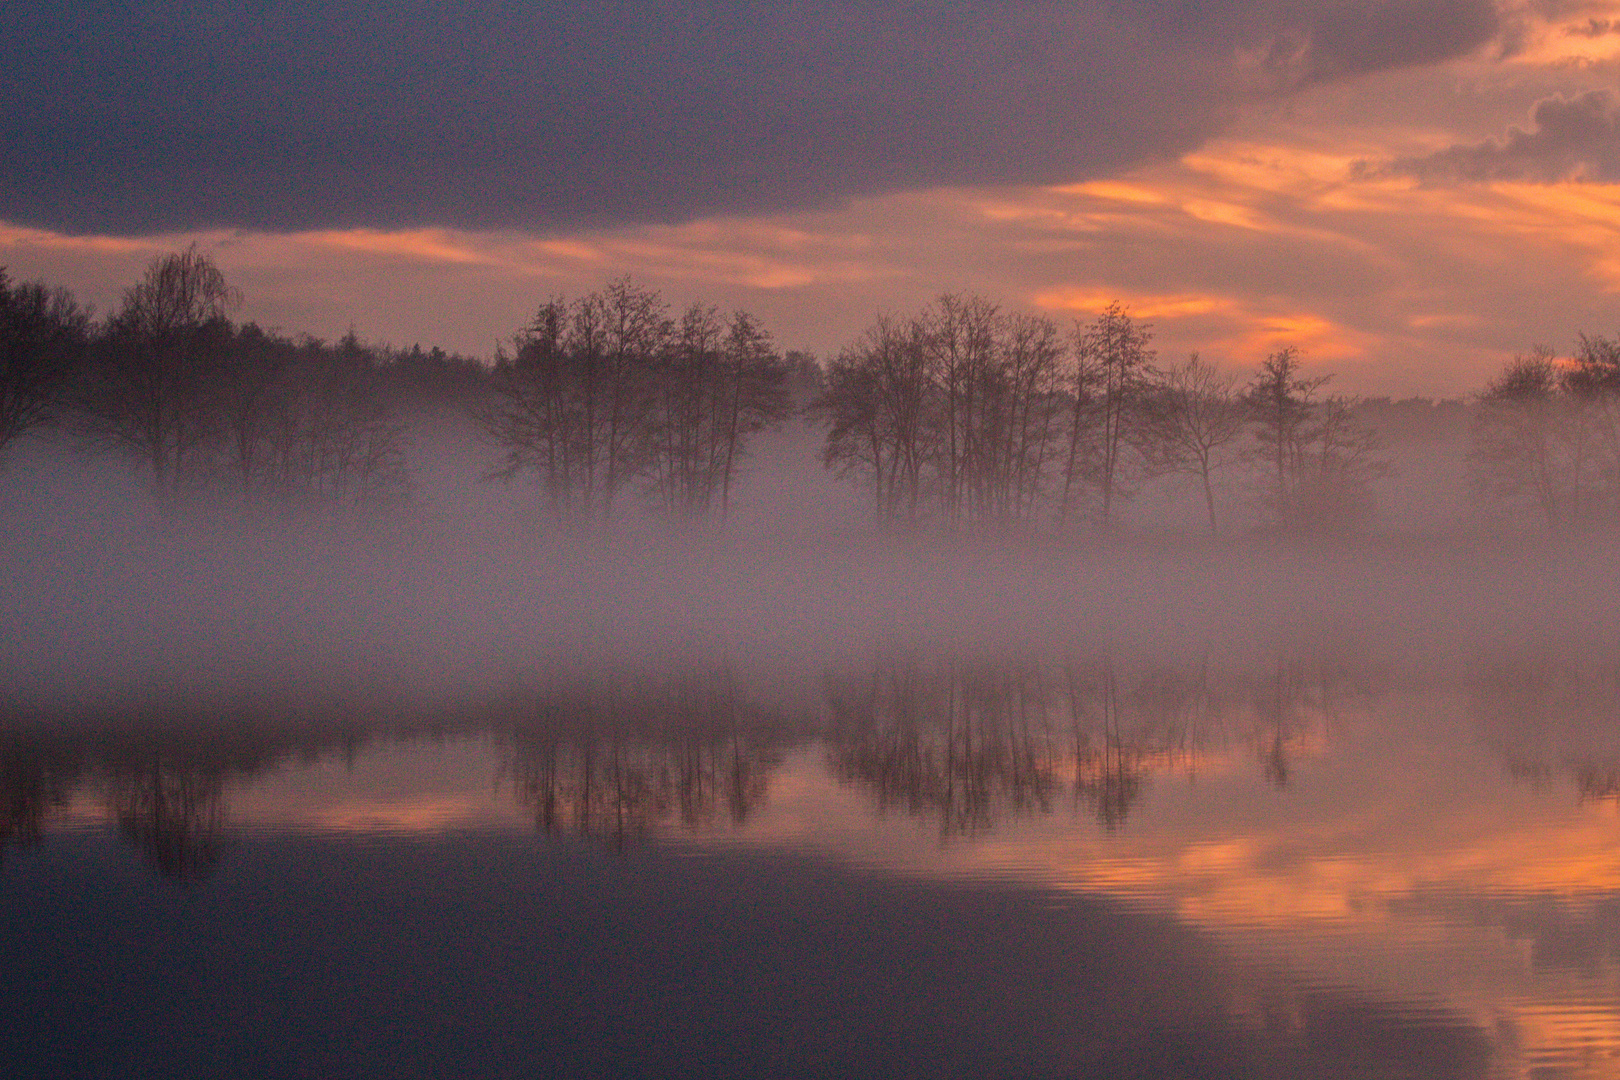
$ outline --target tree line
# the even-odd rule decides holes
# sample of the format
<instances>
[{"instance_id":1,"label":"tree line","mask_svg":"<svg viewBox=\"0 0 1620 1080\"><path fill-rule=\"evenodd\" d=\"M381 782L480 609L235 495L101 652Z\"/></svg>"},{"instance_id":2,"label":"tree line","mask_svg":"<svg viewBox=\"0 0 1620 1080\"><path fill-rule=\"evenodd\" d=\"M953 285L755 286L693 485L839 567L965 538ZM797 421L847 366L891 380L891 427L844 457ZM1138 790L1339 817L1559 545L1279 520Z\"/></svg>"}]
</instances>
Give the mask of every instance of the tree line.
<instances>
[{"instance_id":1,"label":"tree line","mask_svg":"<svg viewBox=\"0 0 1620 1080\"><path fill-rule=\"evenodd\" d=\"M58 427L86 447L119 455L141 469L159 499L223 490L280 502L359 504L398 498L407 488L402 407L407 399L451 395L485 379L478 362L433 351L376 350L362 345L352 332L333 345L308 336L294 339L227 317L241 299L208 257L193 248L154 260L141 280L126 291L118 309L99 323L65 291L34 283L14 284L0 269L0 453L32 429Z\"/></svg>"},{"instance_id":2,"label":"tree line","mask_svg":"<svg viewBox=\"0 0 1620 1080\"><path fill-rule=\"evenodd\" d=\"M756 434L782 423L794 410L794 388L813 388L819 371L807 354L779 355L768 332L746 311L723 316L715 307L696 302L675 318L657 293L622 279L578 299L552 298L541 307L533 323L497 355L491 378L491 398L478 413L484 429L503 455L492 475L507 478L532 474L552 511L560 518L591 520L608 517L629 489L638 488L658 509L682 518L726 517L742 463Z\"/></svg>"},{"instance_id":3,"label":"tree line","mask_svg":"<svg viewBox=\"0 0 1620 1080\"><path fill-rule=\"evenodd\" d=\"M1369 520L1374 482L1391 468L1361 402L1328 391L1331 375L1307 374L1295 347L1273 351L1246 380L1197 356L1161 364L1150 327L1119 304L1067 326L969 295L944 294L913 315L881 315L824 366L804 352L783 352L754 315L698 303L674 312L659 294L622 278L582 297L551 297L489 364L443 352L368 347L352 332L334 344L231 321L241 297L196 247L156 258L111 315L98 321L66 291L0 276L0 454L28 432L54 426L88 448L118 454L140 468L159 497L225 492L278 503L355 505L401 498L409 489L408 434L425 413L471 418L489 449L486 477L531 481L557 521L602 522L632 502L677 518L725 520L756 440L796 416L820 426L822 465L862 486L875 518L902 527L1114 528L1128 499L1157 478L1183 476L1211 534L1223 528L1222 491L1246 487L1275 527L1344 529ZM1539 349L1510 363L1471 403L1467 458L1471 504L1484 515L1533 519L1549 527L1590 525L1620 517L1620 340L1583 335L1572 360Z\"/></svg>"},{"instance_id":4,"label":"tree line","mask_svg":"<svg viewBox=\"0 0 1620 1080\"><path fill-rule=\"evenodd\" d=\"M1135 319L1118 303L1065 331L1052 319L1004 311L981 298L947 294L909 319L881 317L828 368L826 389L811 407L828 428L822 457L827 466L865 482L880 518L984 523L1089 521L1107 530L1116 524L1121 505L1150 478L1181 473L1196 479L1209 531L1218 531L1216 474L1235 465L1252 466L1273 519L1278 525L1347 524L1370 511L1370 482L1385 470L1374 434L1355 418L1351 399L1320 393L1329 376L1304 377L1296 348L1272 353L1246 385L1194 354L1176 365L1157 367L1150 326Z\"/></svg>"}]
</instances>

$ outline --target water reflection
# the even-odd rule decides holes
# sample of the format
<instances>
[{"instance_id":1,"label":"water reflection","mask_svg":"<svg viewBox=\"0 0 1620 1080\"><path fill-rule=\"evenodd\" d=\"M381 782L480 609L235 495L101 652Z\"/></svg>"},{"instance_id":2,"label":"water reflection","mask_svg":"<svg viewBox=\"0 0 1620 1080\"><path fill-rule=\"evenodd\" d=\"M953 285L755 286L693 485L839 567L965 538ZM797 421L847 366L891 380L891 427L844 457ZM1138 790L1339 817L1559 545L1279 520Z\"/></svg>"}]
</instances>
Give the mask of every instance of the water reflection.
<instances>
[{"instance_id":1,"label":"water reflection","mask_svg":"<svg viewBox=\"0 0 1620 1080\"><path fill-rule=\"evenodd\" d=\"M917 659L883 659L861 676L827 676L829 761L835 777L872 788L880 808L939 816L946 832L972 832L988 828L1004 812L1049 812L1060 785L1066 750L1053 708L1047 671L1038 665L945 662L934 666Z\"/></svg>"},{"instance_id":2,"label":"water reflection","mask_svg":"<svg viewBox=\"0 0 1620 1080\"><path fill-rule=\"evenodd\" d=\"M65 806L79 778L77 755L17 732L2 732L0 736L0 797L3 807L0 817L0 867L4 866L6 849L13 845L25 846L38 843L42 838L47 820Z\"/></svg>"},{"instance_id":3,"label":"water reflection","mask_svg":"<svg viewBox=\"0 0 1620 1080\"><path fill-rule=\"evenodd\" d=\"M601 837L616 847L672 821L689 829L709 825L719 818L740 827L765 800L788 731L806 728L750 699L727 667L623 685L593 680L533 695L526 707L519 707L507 738L511 756L501 766L519 803L546 835L568 832Z\"/></svg>"},{"instance_id":4,"label":"water reflection","mask_svg":"<svg viewBox=\"0 0 1620 1080\"><path fill-rule=\"evenodd\" d=\"M236 704L201 711L190 703L178 703L168 710L138 709L106 715L14 721L0 728L0 796L4 801L0 848L38 844L50 819L65 815L78 803L80 811L99 812L160 876L182 881L200 881L216 869L229 846L228 789L276 769L291 757L311 761L336 749L350 756L370 737L361 726L335 716L314 719L290 713L246 713Z\"/></svg>"},{"instance_id":5,"label":"water reflection","mask_svg":"<svg viewBox=\"0 0 1620 1080\"><path fill-rule=\"evenodd\" d=\"M1467 703L1483 739L1500 755L1509 774L1532 784L1561 782L1574 785L1582 802L1615 802L1620 792L1620 681L1620 663L1567 650L1563 654L1496 657L1477 663L1467 679Z\"/></svg>"},{"instance_id":6,"label":"water reflection","mask_svg":"<svg viewBox=\"0 0 1620 1080\"><path fill-rule=\"evenodd\" d=\"M947 837L990 835L1005 820L1082 813L1110 833L1124 826L1157 779L1247 768L1281 792L1294 783L1299 762L1327 753L1340 721L1378 708L1392 690L1386 668L1353 649L1290 649L1249 663L1228 663L1208 648L1175 659L1098 655L1049 659L891 655L820 673L819 692L787 698L740 678L729 665L628 678L610 673L543 680L486 705L427 715L372 711L347 700L324 708L152 707L85 717L13 719L0 725L0 849L37 843L54 816L100 812L164 877L205 877L228 847L230 790L256 778L335 757L349 765L370 746L484 736L498 749L490 779L543 834L579 833L617 846L665 828L745 827L766 803L787 752L817 746L833 779L868 796L878 811L929 820ZM1539 654L1478 659L1459 680L1469 722L1508 776L1531 787L1569 791L1577 804L1620 804L1620 665ZM1390 740L1411 737L1413 717L1402 717ZM1425 693L1449 694L1440 682Z\"/></svg>"},{"instance_id":7,"label":"water reflection","mask_svg":"<svg viewBox=\"0 0 1620 1080\"><path fill-rule=\"evenodd\" d=\"M1156 774L1191 773L1243 746L1272 786L1287 788L1296 758L1322 743L1327 726L1346 704L1376 700L1380 673L1353 655L1286 655L1258 668L1221 669L1207 651L1176 662L1129 663L1105 657L1049 663L1008 660L930 660L917 657L879 657L865 673L827 676L831 772L841 780L870 788L880 809L936 817L945 835L982 833L1006 815L1045 814L1060 806L1083 809L1108 831L1121 826Z\"/></svg>"},{"instance_id":8,"label":"water reflection","mask_svg":"<svg viewBox=\"0 0 1620 1080\"><path fill-rule=\"evenodd\" d=\"M203 908L249 889L297 891L310 879L286 851L322 845L323 871L376 906L407 895L443 920L474 919L448 905L495 856L540 875L490 883L488 927L434 928L502 973L599 971L591 1018L570 1012L566 1023L598 1034L577 1044L635 1074L655 1059L614 1058L616 1032L647 1030L660 1009L691 1010L691 972L703 972L712 1008L746 1010L750 992L800 1004L817 993L793 974L878 998L866 1020L879 1034L904 1021L949 1026L947 1000L968 985L995 985L1065 1068L1209 1075L1609 1076L1620 1072L1620 667L1592 651L1481 656L1456 672L1401 673L1371 650L1295 646L1260 656L1207 649L1173 657L1114 652L1062 657L890 655L819 672L790 686L721 665L669 673L557 675L491 702L420 714L363 707L136 710L73 718L12 718L0 727L0 781L8 884L49 875L52 829L121 846ZM549 927L516 970L479 943L516 932L489 911L518 912ZM1007 985L1028 978L1101 1026L1078 1033L1031 1020L1044 1006ZM976 1058L965 1041L951 1057L1032 1075L1023 1057ZM388 861L375 880L349 879L346 859ZM1018 1025L985 1004L973 1017L1003 1035ZM778 1015L807 1045L822 1037ZM1055 940L1075 949L1056 960L1041 950ZM94 905L72 889L49 902ZM926 985L893 990L898 970ZM685 965L680 979L653 962Z\"/></svg>"},{"instance_id":9,"label":"water reflection","mask_svg":"<svg viewBox=\"0 0 1620 1080\"><path fill-rule=\"evenodd\" d=\"M149 866L165 877L183 881L203 879L216 868L225 850L224 778L215 771L192 768L187 762L166 762L155 754L149 761L131 763L128 768L111 771L106 778L105 799L124 839L140 849Z\"/></svg>"}]
</instances>

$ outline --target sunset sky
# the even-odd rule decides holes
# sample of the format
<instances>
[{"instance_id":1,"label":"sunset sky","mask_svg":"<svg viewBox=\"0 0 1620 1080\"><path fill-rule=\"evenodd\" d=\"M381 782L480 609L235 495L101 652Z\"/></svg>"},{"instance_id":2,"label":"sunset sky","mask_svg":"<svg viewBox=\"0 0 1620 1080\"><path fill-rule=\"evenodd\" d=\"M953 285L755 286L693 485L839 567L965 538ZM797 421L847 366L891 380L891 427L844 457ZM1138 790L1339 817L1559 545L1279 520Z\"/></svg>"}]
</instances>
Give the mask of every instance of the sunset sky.
<instances>
[{"instance_id":1,"label":"sunset sky","mask_svg":"<svg viewBox=\"0 0 1620 1080\"><path fill-rule=\"evenodd\" d=\"M679 305L698 299L759 314L783 346L832 355L880 311L911 311L942 291L977 291L1010 307L1085 320L1116 298L1153 326L1162 358L1194 350L1240 370L1287 343L1347 392L1443 395L1474 391L1510 356L1542 343L1567 353L1580 333L1620 333L1620 2L1448 0L1205 0L870 2L467 0L463 3L239 0L206 6L178 0L13 0L0 9L0 261L14 278L62 284L105 314L153 256L198 241L245 296L239 316L290 332L445 347L487 357L552 294L579 294L627 272Z\"/></svg>"}]
</instances>

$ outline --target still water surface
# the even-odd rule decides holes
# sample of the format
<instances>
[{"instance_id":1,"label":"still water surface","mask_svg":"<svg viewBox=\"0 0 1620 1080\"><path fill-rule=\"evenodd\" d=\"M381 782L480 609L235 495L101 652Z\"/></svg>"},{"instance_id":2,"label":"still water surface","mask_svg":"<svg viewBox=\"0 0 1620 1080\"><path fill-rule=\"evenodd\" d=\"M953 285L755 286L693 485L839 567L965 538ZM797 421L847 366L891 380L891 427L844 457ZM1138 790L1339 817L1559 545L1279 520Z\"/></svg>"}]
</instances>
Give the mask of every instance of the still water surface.
<instances>
[{"instance_id":1,"label":"still water surface","mask_svg":"<svg viewBox=\"0 0 1620 1080\"><path fill-rule=\"evenodd\" d=\"M1406 672L1353 651L1315 648L1223 657L1213 648L1170 657L878 657L787 676L714 666L540 679L490 700L421 711L370 703L148 702L67 717L11 717L0 728L6 842L0 867L0 1056L19 1076L753 1076L1620 1077L1620 667L1575 654L1476 656L1446 672Z\"/></svg>"}]
</instances>

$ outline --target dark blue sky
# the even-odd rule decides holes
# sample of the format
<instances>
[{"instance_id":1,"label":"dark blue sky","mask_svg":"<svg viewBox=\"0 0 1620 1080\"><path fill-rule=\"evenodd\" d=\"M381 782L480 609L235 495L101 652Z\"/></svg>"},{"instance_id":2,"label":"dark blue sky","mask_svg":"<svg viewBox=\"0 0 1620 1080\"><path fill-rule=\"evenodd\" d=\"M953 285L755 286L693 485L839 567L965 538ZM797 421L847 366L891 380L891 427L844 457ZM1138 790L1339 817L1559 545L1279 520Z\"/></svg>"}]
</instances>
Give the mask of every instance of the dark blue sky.
<instances>
[{"instance_id":1,"label":"dark blue sky","mask_svg":"<svg viewBox=\"0 0 1620 1080\"><path fill-rule=\"evenodd\" d=\"M0 220L72 233L132 234L211 227L293 230L312 227L445 225L549 230L833 204L849 196L945 185L1070 181L1180 154L1218 130L1243 100L1308 82L1442 59L1476 48L1501 30L1491 0L1393 0L1371 5L1311 0L1079 3L961 0L952 3L702 0L684 3L468 2L147 2L11 0L0 9Z\"/></svg>"}]
</instances>

